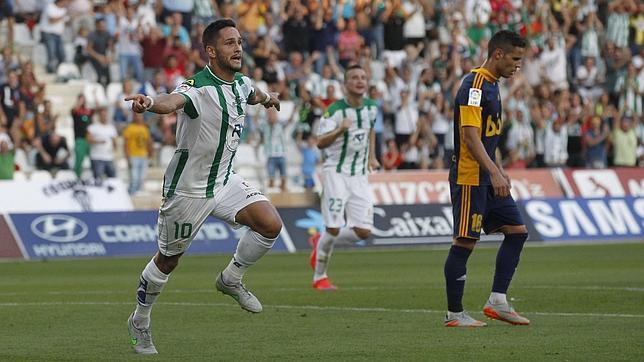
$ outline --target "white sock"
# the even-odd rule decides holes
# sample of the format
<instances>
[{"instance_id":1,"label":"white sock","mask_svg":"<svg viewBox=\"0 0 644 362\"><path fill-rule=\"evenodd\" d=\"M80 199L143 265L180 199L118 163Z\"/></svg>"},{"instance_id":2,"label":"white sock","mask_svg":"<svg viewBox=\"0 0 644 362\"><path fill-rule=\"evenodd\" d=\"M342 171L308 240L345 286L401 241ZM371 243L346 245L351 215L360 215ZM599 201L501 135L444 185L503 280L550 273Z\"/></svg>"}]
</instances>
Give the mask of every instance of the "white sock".
<instances>
[{"instance_id":1,"label":"white sock","mask_svg":"<svg viewBox=\"0 0 644 362\"><path fill-rule=\"evenodd\" d=\"M165 274L159 270L155 263L153 258L145 267L140 277L140 283L137 292L137 304L133 319L134 325L140 328L149 328L151 311L154 303L168 281L169 274Z\"/></svg>"},{"instance_id":2,"label":"white sock","mask_svg":"<svg viewBox=\"0 0 644 362\"><path fill-rule=\"evenodd\" d=\"M354 230L349 227L345 227L340 230L339 234L335 237L335 241L340 243L347 242L354 243L361 240L356 234Z\"/></svg>"},{"instance_id":3,"label":"white sock","mask_svg":"<svg viewBox=\"0 0 644 362\"><path fill-rule=\"evenodd\" d=\"M276 239L269 239L252 230L248 230L241 238L237 246L236 252L228 265L222 273L223 279L226 284L236 285L240 283L243 276L249 267L254 264L271 249Z\"/></svg>"},{"instance_id":4,"label":"white sock","mask_svg":"<svg viewBox=\"0 0 644 362\"><path fill-rule=\"evenodd\" d=\"M507 304L507 299L506 294L492 292L489 299L490 303L495 304Z\"/></svg>"},{"instance_id":5,"label":"white sock","mask_svg":"<svg viewBox=\"0 0 644 362\"><path fill-rule=\"evenodd\" d=\"M314 278L313 277L314 282L322 279L327 278L327 270L330 259L333 249L334 244L337 237L335 237L326 231L323 232L318 242L316 252L316 260Z\"/></svg>"}]
</instances>

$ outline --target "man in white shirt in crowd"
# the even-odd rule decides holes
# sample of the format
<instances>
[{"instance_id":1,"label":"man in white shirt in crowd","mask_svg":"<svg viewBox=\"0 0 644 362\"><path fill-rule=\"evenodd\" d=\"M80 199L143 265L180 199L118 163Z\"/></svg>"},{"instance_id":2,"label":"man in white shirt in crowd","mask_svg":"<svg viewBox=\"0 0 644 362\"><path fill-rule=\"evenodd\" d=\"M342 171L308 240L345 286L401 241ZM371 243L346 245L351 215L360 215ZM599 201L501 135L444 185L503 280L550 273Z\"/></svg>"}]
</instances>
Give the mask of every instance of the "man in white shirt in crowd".
<instances>
[{"instance_id":1,"label":"man in white shirt in crowd","mask_svg":"<svg viewBox=\"0 0 644 362\"><path fill-rule=\"evenodd\" d=\"M116 146L117 131L114 125L109 121L107 109L102 107L97 110L97 115L98 121L96 121L88 127L88 142L90 145L90 157L93 176L96 179L111 178L116 177L114 163L114 150Z\"/></svg>"},{"instance_id":2,"label":"man in white shirt in crowd","mask_svg":"<svg viewBox=\"0 0 644 362\"><path fill-rule=\"evenodd\" d=\"M65 61L65 55L62 38L65 28L65 23L69 20L66 7L69 0L57 0L49 4L44 10L42 15L40 24L42 40L46 47L47 53L47 72L52 73L56 72L57 66L61 63Z\"/></svg>"}]
</instances>

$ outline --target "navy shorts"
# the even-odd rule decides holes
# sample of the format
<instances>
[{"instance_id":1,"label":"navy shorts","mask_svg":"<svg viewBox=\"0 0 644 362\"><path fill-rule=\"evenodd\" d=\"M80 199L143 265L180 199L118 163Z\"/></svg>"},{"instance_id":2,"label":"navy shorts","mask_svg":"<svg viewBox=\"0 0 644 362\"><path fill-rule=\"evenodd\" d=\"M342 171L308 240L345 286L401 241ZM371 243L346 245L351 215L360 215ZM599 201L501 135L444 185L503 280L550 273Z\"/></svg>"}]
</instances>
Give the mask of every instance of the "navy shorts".
<instances>
[{"instance_id":1,"label":"navy shorts","mask_svg":"<svg viewBox=\"0 0 644 362\"><path fill-rule=\"evenodd\" d=\"M450 182L450 189L453 212L454 227L453 234L455 238L464 237L462 238L479 239L482 229L487 235L496 232L504 225L525 225L515 201L512 196L502 197L495 197L493 186L489 185L478 186L460 185Z\"/></svg>"}]
</instances>

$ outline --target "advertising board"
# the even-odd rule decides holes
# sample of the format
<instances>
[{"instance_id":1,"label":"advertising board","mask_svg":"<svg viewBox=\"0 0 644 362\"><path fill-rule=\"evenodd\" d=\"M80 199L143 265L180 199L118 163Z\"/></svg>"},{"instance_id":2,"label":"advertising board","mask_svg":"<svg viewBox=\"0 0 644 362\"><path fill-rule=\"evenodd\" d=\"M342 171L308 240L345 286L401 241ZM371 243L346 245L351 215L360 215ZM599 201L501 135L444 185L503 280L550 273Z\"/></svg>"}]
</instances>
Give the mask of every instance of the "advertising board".
<instances>
[{"instance_id":1,"label":"advertising board","mask_svg":"<svg viewBox=\"0 0 644 362\"><path fill-rule=\"evenodd\" d=\"M137 255L153 255L157 248L157 236L156 225L158 212L154 211L135 211L131 212L60 213L44 214L10 214L9 216L24 247L29 259L70 257L126 256ZM246 229L234 230L226 223L211 217L204 222L187 252L193 254L234 253L239 238ZM287 250L284 238L279 237L272 250Z\"/></svg>"}]
</instances>

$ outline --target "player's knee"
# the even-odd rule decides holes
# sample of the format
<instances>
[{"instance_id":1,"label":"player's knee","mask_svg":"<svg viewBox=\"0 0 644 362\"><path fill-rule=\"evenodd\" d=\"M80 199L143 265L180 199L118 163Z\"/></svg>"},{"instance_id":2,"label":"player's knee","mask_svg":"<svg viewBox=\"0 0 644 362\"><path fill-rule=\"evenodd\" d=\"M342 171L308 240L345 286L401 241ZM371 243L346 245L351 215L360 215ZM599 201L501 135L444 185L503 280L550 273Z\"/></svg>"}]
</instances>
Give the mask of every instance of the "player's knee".
<instances>
[{"instance_id":1,"label":"player's knee","mask_svg":"<svg viewBox=\"0 0 644 362\"><path fill-rule=\"evenodd\" d=\"M335 237L336 235L337 237L340 231L340 228L326 228L326 232L331 235Z\"/></svg>"},{"instance_id":2,"label":"player's knee","mask_svg":"<svg viewBox=\"0 0 644 362\"><path fill-rule=\"evenodd\" d=\"M181 254L172 256L166 256L158 252L155 261L155 263L161 272L165 274L170 274L178 265Z\"/></svg>"},{"instance_id":3,"label":"player's knee","mask_svg":"<svg viewBox=\"0 0 644 362\"><path fill-rule=\"evenodd\" d=\"M371 230L369 229L358 228L354 228L354 233L355 231L356 236L362 240L368 239L369 238L371 234Z\"/></svg>"},{"instance_id":4,"label":"player's knee","mask_svg":"<svg viewBox=\"0 0 644 362\"><path fill-rule=\"evenodd\" d=\"M281 231L282 227L282 222L278 215L271 215L270 217L266 217L260 225L259 224L258 230L254 230L267 239L274 239L278 237Z\"/></svg>"},{"instance_id":5,"label":"player's knee","mask_svg":"<svg viewBox=\"0 0 644 362\"><path fill-rule=\"evenodd\" d=\"M464 238L460 237L462 238L457 238L453 240L453 245L459 246L470 250L474 249L477 240L476 239Z\"/></svg>"},{"instance_id":6,"label":"player's knee","mask_svg":"<svg viewBox=\"0 0 644 362\"><path fill-rule=\"evenodd\" d=\"M524 225L506 225L502 227L502 233L506 235L511 234L525 234L527 239L527 237L528 231L526 226Z\"/></svg>"}]
</instances>

